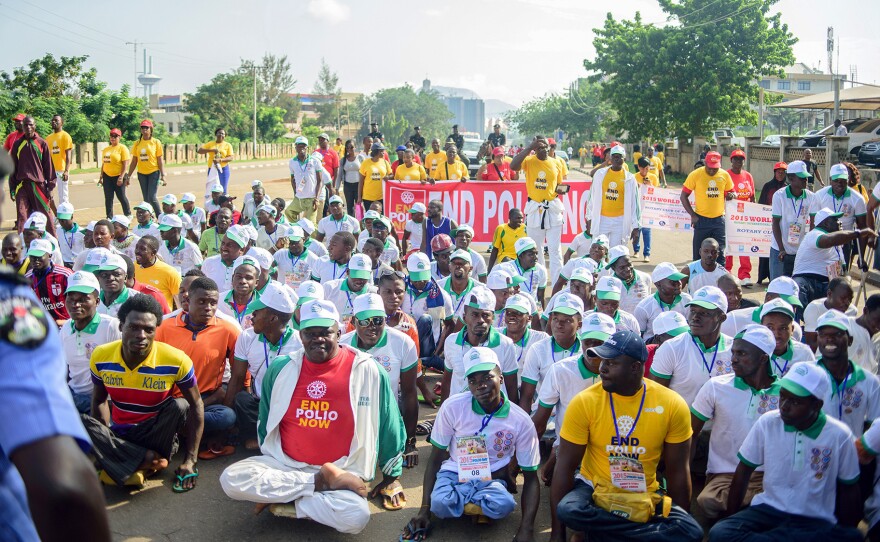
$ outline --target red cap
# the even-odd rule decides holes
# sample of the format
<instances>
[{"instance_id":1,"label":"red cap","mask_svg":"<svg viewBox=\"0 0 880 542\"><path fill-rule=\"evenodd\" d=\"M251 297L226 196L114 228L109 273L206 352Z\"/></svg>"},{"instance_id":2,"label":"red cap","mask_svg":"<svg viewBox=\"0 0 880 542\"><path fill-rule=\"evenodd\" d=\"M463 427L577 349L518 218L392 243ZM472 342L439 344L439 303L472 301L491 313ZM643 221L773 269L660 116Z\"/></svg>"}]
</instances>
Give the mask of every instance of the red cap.
<instances>
[{"instance_id":1,"label":"red cap","mask_svg":"<svg viewBox=\"0 0 880 542\"><path fill-rule=\"evenodd\" d=\"M550 146L556 145L556 142L554 138L549 138L547 139L548 145L552 145Z\"/></svg>"},{"instance_id":2,"label":"red cap","mask_svg":"<svg viewBox=\"0 0 880 542\"><path fill-rule=\"evenodd\" d=\"M15 121L23 121L25 117L25 115L21 113L18 114L13 117L14 122Z\"/></svg>"},{"instance_id":3,"label":"red cap","mask_svg":"<svg viewBox=\"0 0 880 542\"><path fill-rule=\"evenodd\" d=\"M743 150L741 149L736 149L730 153L730 158L738 157L743 158L745 158L745 154Z\"/></svg>"},{"instance_id":4,"label":"red cap","mask_svg":"<svg viewBox=\"0 0 880 542\"><path fill-rule=\"evenodd\" d=\"M715 151L712 151L706 154L705 161L706 167L712 168L716 168L720 167L721 163L721 154Z\"/></svg>"},{"instance_id":5,"label":"red cap","mask_svg":"<svg viewBox=\"0 0 880 542\"><path fill-rule=\"evenodd\" d=\"M147 119L145 119L140 123L140 127L148 127L153 128L154 126L151 120Z\"/></svg>"},{"instance_id":6,"label":"red cap","mask_svg":"<svg viewBox=\"0 0 880 542\"><path fill-rule=\"evenodd\" d=\"M611 148L613 148L615 146L622 145L619 141L612 141L609 146Z\"/></svg>"},{"instance_id":7,"label":"red cap","mask_svg":"<svg viewBox=\"0 0 880 542\"><path fill-rule=\"evenodd\" d=\"M780 169L787 170L788 166L786 162L781 161L776 163L775 162L773 169L775 170Z\"/></svg>"},{"instance_id":8,"label":"red cap","mask_svg":"<svg viewBox=\"0 0 880 542\"><path fill-rule=\"evenodd\" d=\"M431 250L435 253L439 252L443 252L452 248L453 246L453 242L451 238L446 234L441 233L434 236L431 241Z\"/></svg>"},{"instance_id":9,"label":"red cap","mask_svg":"<svg viewBox=\"0 0 880 542\"><path fill-rule=\"evenodd\" d=\"M498 146L493 149L492 154L493 156L504 155L505 153L502 147Z\"/></svg>"},{"instance_id":10,"label":"red cap","mask_svg":"<svg viewBox=\"0 0 880 542\"><path fill-rule=\"evenodd\" d=\"M120 129L116 128L110 130L110 135L113 136L111 135L121 136L122 133Z\"/></svg>"}]
</instances>

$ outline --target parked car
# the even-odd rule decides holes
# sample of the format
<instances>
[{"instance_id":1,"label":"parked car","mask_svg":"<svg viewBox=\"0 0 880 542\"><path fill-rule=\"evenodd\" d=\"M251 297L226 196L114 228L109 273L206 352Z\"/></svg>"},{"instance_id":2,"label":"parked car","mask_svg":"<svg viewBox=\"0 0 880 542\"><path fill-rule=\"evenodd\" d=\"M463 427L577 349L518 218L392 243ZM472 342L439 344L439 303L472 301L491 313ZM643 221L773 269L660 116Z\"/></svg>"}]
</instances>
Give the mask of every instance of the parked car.
<instances>
[{"instance_id":1,"label":"parked car","mask_svg":"<svg viewBox=\"0 0 880 542\"><path fill-rule=\"evenodd\" d=\"M781 142L781 138L784 135L779 134L767 135L761 144L767 146L780 146Z\"/></svg>"},{"instance_id":2,"label":"parked car","mask_svg":"<svg viewBox=\"0 0 880 542\"><path fill-rule=\"evenodd\" d=\"M567 166L569 163L569 157L567 151L557 150L556 152L556 156L562 158L565 162Z\"/></svg>"},{"instance_id":3,"label":"parked car","mask_svg":"<svg viewBox=\"0 0 880 542\"><path fill-rule=\"evenodd\" d=\"M860 164L869 166L880 167L880 139L873 139L863 143L860 148L858 155L858 160Z\"/></svg>"},{"instance_id":4,"label":"parked car","mask_svg":"<svg viewBox=\"0 0 880 542\"><path fill-rule=\"evenodd\" d=\"M853 155L859 155L862 145L868 141L880 138L880 119L874 119L862 124L849 132L849 153Z\"/></svg>"},{"instance_id":5,"label":"parked car","mask_svg":"<svg viewBox=\"0 0 880 542\"><path fill-rule=\"evenodd\" d=\"M461 154L465 156L469 161L468 166L469 176L473 179L481 165L480 161L476 158L483 143L483 139L471 138L464 138L463 148L461 150Z\"/></svg>"},{"instance_id":6,"label":"parked car","mask_svg":"<svg viewBox=\"0 0 880 542\"><path fill-rule=\"evenodd\" d=\"M729 128L722 128L713 130L713 139L716 144L720 137L731 137L731 145L737 145L741 148L745 148L745 138L738 136Z\"/></svg>"},{"instance_id":7,"label":"parked car","mask_svg":"<svg viewBox=\"0 0 880 542\"><path fill-rule=\"evenodd\" d=\"M835 128L833 124L824 128L818 132L808 136L806 135L798 141L798 146L807 147L818 147L825 146L825 142L824 139L826 135L833 135ZM846 127L849 133L857 129L863 124L870 121L872 119L861 118L855 119L843 120L842 125Z\"/></svg>"},{"instance_id":8,"label":"parked car","mask_svg":"<svg viewBox=\"0 0 880 542\"><path fill-rule=\"evenodd\" d=\"M814 135L819 133L820 130L814 129L815 130L811 130L801 136L802 138Z\"/></svg>"}]
</instances>

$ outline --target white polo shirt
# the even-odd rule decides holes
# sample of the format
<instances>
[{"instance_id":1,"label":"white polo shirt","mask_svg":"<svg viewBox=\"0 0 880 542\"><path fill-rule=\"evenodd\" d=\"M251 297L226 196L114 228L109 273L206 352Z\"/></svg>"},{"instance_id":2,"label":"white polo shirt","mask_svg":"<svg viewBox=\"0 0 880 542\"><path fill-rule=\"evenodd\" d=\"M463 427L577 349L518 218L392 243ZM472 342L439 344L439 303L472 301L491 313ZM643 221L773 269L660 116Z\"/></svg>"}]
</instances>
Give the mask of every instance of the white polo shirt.
<instances>
[{"instance_id":1,"label":"white polo shirt","mask_svg":"<svg viewBox=\"0 0 880 542\"><path fill-rule=\"evenodd\" d=\"M865 501L865 518L868 523L869 527L873 528L880 520L880 484L875 483L872 495ZM875 455L880 454L880 423L875 423L859 438L864 448L868 451ZM878 189L875 186L875 193Z\"/></svg>"},{"instance_id":2,"label":"white polo shirt","mask_svg":"<svg viewBox=\"0 0 880 542\"><path fill-rule=\"evenodd\" d=\"M819 239L828 233L820 228L815 228L805 235L803 240L798 248L794 263L793 276L804 274L811 274L830 277L829 269L837 263L843 264L843 252L842 247L838 246L827 248L819 248L818 243Z\"/></svg>"},{"instance_id":3,"label":"white polo shirt","mask_svg":"<svg viewBox=\"0 0 880 542\"><path fill-rule=\"evenodd\" d=\"M717 286L717 282L720 277L726 275L727 272L724 266L716 263L716 268L712 271L706 271L703 267L701 261L697 260L688 264L689 276L687 286L687 292L692 295L698 290L705 286Z\"/></svg>"},{"instance_id":4,"label":"white polo shirt","mask_svg":"<svg viewBox=\"0 0 880 542\"><path fill-rule=\"evenodd\" d=\"M83 231L78 224L74 223L73 228L69 231L65 231L59 224L55 229L57 239L62 258L66 262L73 263L77 257L84 249L84 236Z\"/></svg>"},{"instance_id":5,"label":"white polo shirt","mask_svg":"<svg viewBox=\"0 0 880 542\"><path fill-rule=\"evenodd\" d=\"M306 239L306 248L317 256L320 257L328 256L328 252L324 244L312 238Z\"/></svg>"},{"instance_id":6,"label":"white polo shirt","mask_svg":"<svg viewBox=\"0 0 880 542\"><path fill-rule=\"evenodd\" d=\"M770 387L760 390L753 389L742 379L731 374L710 378L701 388L690 408L692 414L704 422L712 421L713 425L709 445L707 472L713 474L734 474L739 461L736 454L757 419L764 414L779 408L779 384L774 382Z\"/></svg>"},{"instance_id":7,"label":"white polo shirt","mask_svg":"<svg viewBox=\"0 0 880 542\"><path fill-rule=\"evenodd\" d=\"M743 308L728 312L726 320L721 324L721 333L730 337L734 337L746 327L753 324L760 324L760 316L762 305L754 308ZM796 342L801 342L803 333L799 323L793 322L793 328L792 337Z\"/></svg>"},{"instance_id":8,"label":"white polo shirt","mask_svg":"<svg viewBox=\"0 0 880 542\"><path fill-rule=\"evenodd\" d=\"M438 282L438 283L449 276L443 276L439 270L438 263L435 259L431 264L430 270L432 279Z\"/></svg>"},{"instance_id":9,"label":"white polo shirt","mask_svg":"<svg viewBox=\"0 0 880 542\"><path fill-rule=\"evenodd\" d=\"M635 278L630 285L623 283L619 308L624 311L631 314L642 300L649 298L653 291L653 285L651 281L650 275L634 269Z\"/></svg>"},{"instance_id":10,"label":"white polo shirt","mask_svg":"<svg viewBox=\"0 0 880 542\"><path fill-rule=\"evenodd\" d=\"M815 207L814 201L815 195L805 188L800 198L795 198L790 191L790 187L786 186L785 189L779 190L774 193L772 200L772 217L780 217L780 229L783 245L783 249L787 254L792 255L798 251L798 247L803 244L803 240L809 228L809 215L816 213L819 209ZM771 235L771 249L780 250L776 240L775 235ZM792 227L794 224L799 230L799 236Z\"/></svg>"},{"instance_id":11,"label":"white polo shirt","mask_svg":"<svg viewBox=\"0 0 880 542\"><path fill-rule=\"evenodd\" d=\"M539 261L535 266L528 270L523 270L520 266L518 260L504 262L496 265L497 268L503 270L512 276L522 276L525 280L520 286L521 291L527 292L533 296L537 296L538 289L546 287L548 277L546 269Z\"/></svg>"},{"instance_id":12,"label":"white polo shirt","mask_svg":"<svg viewBox=\"0 0 880 542\"><path fill-rule=\"evenodd\" d=\"M226 265L222 260L220 254L206 258L201 267L202 272L217 283L218 289L222 292L231 289L232 283L231 283L234 270L234 264Z\"/></svg>"},{"instance_id":13,"label":"white polo shirt","mask_svg":"<svg viewBox=\"0 0 880 542\"><path fill-rule=\"evenodd\" d=\"M192 230L198 238L200 238L203 225L207 224L207 215L204 209L196 206L191 214L184 210L183 212L189 217L192 224Z\"/></svg>"},{"instance_id":14,"label":"white polo shirt","mask_svg":"<svg viewBox=\"0 0 880 542\"><path fill-rule=\"evenodd\" d=\"M155 237L161 244L163 241L156 221L151 219L150 223L145 227L137 223L131 227L130 231L141 238L148 235Z\"/></svg>"},{"instance_id":15,"label":"white polo shirt","mask_svg":"<svg viewBox=\"0 0 880 542\"><path fill-rule=\"evenodd\" d=\"M341 220L334 219L332 215L328 215L320 220L317 225L317 232L328 238L339 232L349 232L356 236L360 233L360 225L356 218L346 214Z\"/></svg>"},{"instance_id":16,"label":"white polo shirt","mask_svg":"<svg viewBox=\"0 0 880 542\"><path fill-rule=\"evenodd\" d=\"M486 277L488 273L488 268L485 260L483 256L472 249L468 247L468 251L471 257L472 265L471 277L478 279L481 277Z\"/></svg>"},{"instance_id":17,"label":"white polo shirt","mask_svg":"<svg viewBox=\"0 0 880 542\"><path fill-rule=\"evenodd\" d=\"M277 251L273 256L278 272L278 281L285 284L294 290L298 289L301 283L311 278L314 267L319 258L311 252L305 249L299 256L293 256L287 249Z\"/></svg>"},{"instance_id":18,"label":"white polo shirt","mask_svg":"<svg viewBox=\"0 0 880 542\"><path fill-rule=\"evenodd\" d=\"M449 452L450 456L441 466L441 470L458 472L458 451L456 445L456 438L481 434L485 437L488 450L490 468L493 473L507 466L514 456L519 467L524 471L536 472L540 462L539 441L532 420L525 411L505 397L503 404L480 433L482 424L487 415L470 393L462 393L448 398L441 406L437 414L431 434L430 441L433 446Z\"/></svg>"},{"instance_id":19,"label":"white polo shirt","mask_svg":"<svg viewBox=\"0 0 880 542\"><path fill-rule=\"evenodd\" d=\"M571 357L581 355L581 342L576 337L572 346L567 349L562 348L551 336L531 346L526 354L521 377L522 381L536 386L540 388L545 377L551 366L558 362Z\"/></svg>"},{"instance_id":20,"label":"white polo shirt","mask_svg":"<svg viewBox=\"0 0 880 542\"><path fill-rule=\"evenodd\" d=\"M404 229L405 232L409 232L410 236L407 240L408 246L411 250L420 248L422 243L423 227L423 223L416 223L411 219L406 221Z\"/></svg>"},{"instance_id":21,"label":"white polo shirt","mask_svg":"<svg viewBox=\"0 0 880 542\"><path fill-rule=\"evenodd\" d=\"M103 314L96 313L91 322L81 331L77 331L73 320L64 323L59 330L63 350L69 373L69 379L68 384L75 393L82 394L91 393L93 388L90 369L90 360L92 352L97 347L120 339L119 321L115 317Z\"/></svg>"},{"instance_id":22,"label":"white polo shirt","mask_svg":"<svg viewBox=\"0 0 880 542\"><path fill-rule=\"evenodd\" d=\"M289 230L286 226L280 224L276 224L275 231L271 234L266 231L265 226L259 226L257 229L257 235L256 246L269 251L276 249L276 244L279 239L283 239L287 237Z\"/></svg>"},{"instance_id":23,"label":"white polo shirt","mask_svg":"<svg viewBox=\"0 0 880 542\"><path fill-rule=\"evenodd\" d=\"M341 264L327 256L321 257L314 257L311 267L311 279L319 282L324 283L345 278L348 267L348 263Z\"/></svg>"},{"instance_id":24,"label":"white polo shirt","mask_svg":"<svg viewBox=\"0 0 880 542\"><path fill-rule=\"evenodd\" d=\"M712 377L732 373L731 360L731 349L733 340L728 336L721 334L715 346L705 349L698 339L688 332L680 335L663 343L656 351L650 371L653 375L670 381L669 387L680 395L690 407L701 387Z\"/></svg>"},{"instance_id":25,"label":"white polo shirt","mask_svg":"<svg viewBox=\"0 0 880 542\"><path fill-rule=\"evenodd\" d=\"M577 394L593 385L601 382L599 375L591 372L585 365L581 355L577 355L565 359L551 365L544 378L538 394L538 402L539 406L551 409L556 407L556 427L561 428L563 423L566 410L570 402ZM555 443L558 443L559 439L558 435Z\"/></svg>"},{"instance_id":26,"label":"white polo shirt","mask_svg":"<svg viewBox=\"0 0 880 542\"><path fill-rule=\"evenodd\" d=\"M252 328L253 324L253 318L252 314L253 310L249 308L252 301L258 299L258 293L253 293L251 299L247 305L239 306L235 305L233 290L220 291L220 298L216 311L218 318L221 314L236 322L242 330L247 330Z\"/></svg>"},{"instance_id":27,"label":"white polo shirt","mask_svg":"<svg viewBox=\"0 0 880 542\"><path fill-rule=\"evenodd\" d=\"M298 331L288 327L285 331L278 345L268 343L263 335L255 333L252 328L246 329L240 334L236 342L234 353L234 361L248 363L248 369L253 379L252 389L257 398L261 397L263 380L268 368L278 356L291 355L303 347Z\"/></svg>"},{"instance_id":28,"label":"white polo shirt","mask_svg":"<svg viewBox=\"0 0 880 542\"><path fill-rule=\"evenodd\" d=\"M437 282L440 288L448 294L451 300L453 308L453 316L459 320L463 321L464 307L467 305L468 295L478 283L475 279L469 277L467 286L459 295L453 290L452 277L450 276Z\"/></svg>"},{"instance_id":29,"label":"white polo shirt","mask_svg":"<svg viewBox=\"0 0 880 542\"><path fill-rule=\"evenodd\" d=\"M468 392L464 366L462 361L465 354L473 347L464 339L468 329L464 327L458 332L447 337L444 344L444 353L445 357L444 370L451 373L451 386L449 396L459 393ZM517 374L518 370L514 353L513 342L507 337L501 334L494 328L490 328L487 339L478 346L483 346L493 350L498 357L503 375L507 377Z\"/></svg>"},{"instance_id":30,"label":"white polo shirt","mask_svg":"<svg viewBox=\"0 0 880 542\"><path fill-rule=\"evenodd\" d=\"M325 299L335 305L340 317L340 329L343 330L347 329L347 325L353 316L353 304L355 299L360 295L371 293L377 293L377 288L368 282L360 292L354 292L349 289L347 277L340 279L324 283Z\"/></svg>"},{"instance_id":31,"label":"white polo shirt","mask_svg":"<svg viewBox=\"0 0 880 542\"><path fill-rule=\"evenodd\" d=\"M861 194L848 187L845 190L844 194L841 198L837 198L834 194L830 185L822 188L815 192L814 197L814 213L823 208L827 208L832 209L835 213L840 212L844 213L840 218L842 230L853 230L857 217L866 216L867 213L865 201Z\"/></svg>"},{"instance_id":32,"label":"white polo shirt","mask_svg":"<svg viewBox=\"0 0 880 542\"><path fill-rule=\"evenodd\" d=\"M636 307L632 313L636 320L640 329L640 333L646 342L654 336L652 321L657 317L664 312L671 311L677 312L683 315L686 320L689 314L689 310L686 306L692 299L690 295L683 293L676 298L670 306L660 300L658 291L654 294L642 300Z\"/></svg>"},{"instance_id":33,"label":"white polo shirt","mask_svg":"<svg viewBox=\"0 0 880 542\"><path fill-rule=\"evenodd\" d=\"M383 335L374 347L367 350L359 348L356 342L356 331L350 332L341 337L340 344L350 345L353 349L362 351L370 355L382 367L387 371L392 391L396 397L399 393L399 386L401 374L417 368L419 358L414 341L405 333L386 326Z\"/></svg>"},{"instance_id":34,"label":"white polo shirt","mask_svg":"<svg viewBox=\"0 0 880 542\"><path fill-rule=\"evenodd\" d=\"M519 380L518 384L521 384L522 374L525 362L525 355L534 345L543 340L550 338L550 335L542 331L533 330L529 326L519 341L513 341L514 349L518 370ZM507 336L507 332L506 328L499 329L501 334Z\"/></svg>"},{"instance_id":35,"label":"white polo shirt","mask_svg":"<svg viewBox=\"0 0 880 542\"><path fill-rule=\"evenodd\" d=\"M880 417L880 380L876 375L869 373L850 360L851 370L844 381L837 383L824 366L820 357L815 363L825 370L828 378L829 385L828 390L823 398L824 403L822 409L831 418L839 420L848 426L855 437L859 437L863 434L866 422L870 423Z\"/></svg>"},{"instance_id":36,"label":"white polo shirt","mask_svg":"<svg viewBox=\"0 0 880 542\"><path fill-rule=\"evenodd\" d=\"M816 332L816 324L819 317L830 309L825 306L826 297L814 300L805 307L803 315L804 321L804 332ZM845 312L846 316L853 317L858 317L858 312L855 306L851 304Z\"/></svg>"},{"instance_id":37,"label":"white polo shirt","mask_svg":"<svg viewBox=\"0 0 880 542\"><path fill-rule=\"evenodd\" d=\"M772 353L770 357L770 364L771 372L778 377L782 377L797 363L805 361L815 361L815 356L810 347L803 343L790 338L787 350L780 357Z\"/></svg>"},{"instance_id":38,"label":"white polo shirt","mask_svg":"<svg viewBox=\"0 0 880 542\"><path fill-rule=\"evenodd\" d=\"M586 231L584 231L574 237L572 241L568 246L568 250L572 251L574 254L570 260L576 258L580 258L588 255L593 242L593 237L589 235Z\"/></svg>"},{"instance_id":39,"label":"white polo shirt","mask_svg":"<svg viewBox=\"0 0 880 542\"><path fill-rule=\"evenodd\" d=\"M289 170L291 175L294 179L295 187L295 197L299 199L313 198L317 198L323 201L323 187L318 186L317 172L321 172L324 184L329 184L330 180L327 175L320 160L310 155L302 163L296 156L289 161Z\"/></svg>"},{"instance_id":40,"label":"white polo shirt","mask_svg":"<svg viewBox=\"0 0 880 542\"><path fill-rule=\"evenodd\" d=\"M822 414L812 426L802 432L784 424L778 410L760 417L750 431L739 451L739 460L751 467L764 466L763 491L753 498L751 505L765 504L785 513L817 518L833 523L837 522L834 514L837 483L852 484L857 482L859 474L859 465L852 433L843 423Z\"/></svg>"},{"instance_id":41,"label":"white polo shirt","mask_svg":"<svg viewBox=\"0 0 880 542\"><path fill-rule=\"evenodd\" d=\"M853 335L853 341L848 350L850 359L869 373L873 374L877 374L878 366L878 354L877 347L867 329L866 329L856 322L856 318L850 317L850 325Z\"/></svg>"},{"instance_id":42,"label":"white polo shirt","mask_svg":"<svg viewBox=\"0 0 880 542\"><path fill-rule=\"evenodd\" d=\"M386 239L383 251L380 255L379 260L381 264L385 264L391 266L392 264L400 259L400 251L397 245L391 237Z\"/></svg>"},{"instance_id":43,"label":"white polo shirt","mask_svg":"<svg viewBox=\"0 0 880 542\"><path fill-rule=\"evenodd\" d=\"M454 314L454 310L452 299L444 289L438 287L433 298L430 289L418 294L409 286L400 310L410 315L417 321L422 316L426 314L430 315L432 319L432 330L435 341L439 339L442 323L445 320L453 318ZM438 295L443 300L435 300Z\"/></svg>"},{"instance_id":44,"label":"white polo shirt","mask_svg":"<svg viewBox=\"0 0 880 542\"><path fill-rule=\"evenodd\" d=\"M175 268L182 276L190 270L203 264L203 259L201 251L195 243L181 236L181 240L178 246L170 250L166 242L162 240L158 253L165 263Z\"/></svg>"},{"instance_id":45,"label":"white polo shirt","mask_svg":"<svg viewBox=\"0 0 880 542\"><path fill-rule=\"evenodd\" d=\"M612 318L615 322L617 331L622 331L626 330L631 331L637 334L641 334L640 326L636 318L630 313L619 309ZM594 309L593 312L598 312L598 309Z\"/></svg>"},{"instance_id":46,"label":"white polo shirt","mask_svg":"<svg viewBox=\"0 0 880 542\"><path fill-rule=\"evenodd\" d=\"M111 316L115 318L117 317L119 309L124 302L130 298L139 295L143 295L131 288L125 287L122 293L107 307L102 300L103 296L99 297L99 300L97 304L97 311L99 314Z\"/></svg>"}]
</instances>

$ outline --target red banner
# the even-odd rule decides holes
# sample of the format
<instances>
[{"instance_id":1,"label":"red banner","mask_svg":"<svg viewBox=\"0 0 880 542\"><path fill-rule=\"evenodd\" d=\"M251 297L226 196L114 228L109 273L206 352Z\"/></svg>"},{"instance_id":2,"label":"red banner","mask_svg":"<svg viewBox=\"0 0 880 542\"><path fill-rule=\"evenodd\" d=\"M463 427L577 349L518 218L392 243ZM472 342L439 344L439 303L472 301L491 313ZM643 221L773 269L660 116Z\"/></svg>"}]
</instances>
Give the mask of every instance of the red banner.
<instances>
[{"instance_id":1,"label":"red banner","mask_svg":"<svg viewBox=\"0 0 880 542\"><path fill-rule=\"evenodd\" d=\"M465 183L450 181L438 182L434 185L411 182L385 181L384 186L384 204L386 215L390 217L397 231L402 231L409 216L408 212L414 203L421 202L427 205L428 201L437 199L443 202L444 214L459 224L470 224L475 230L474 242L491 243L497 226L507 221L508 212L513 208L523 209L527 201L526 182L510 182L474 181ZM571 188L569 193L561 197L565 210L565 225L562 239L566 244L585 228L587 206L589 202L590 181L565 181Z\"/></svg>"}]
</instances>

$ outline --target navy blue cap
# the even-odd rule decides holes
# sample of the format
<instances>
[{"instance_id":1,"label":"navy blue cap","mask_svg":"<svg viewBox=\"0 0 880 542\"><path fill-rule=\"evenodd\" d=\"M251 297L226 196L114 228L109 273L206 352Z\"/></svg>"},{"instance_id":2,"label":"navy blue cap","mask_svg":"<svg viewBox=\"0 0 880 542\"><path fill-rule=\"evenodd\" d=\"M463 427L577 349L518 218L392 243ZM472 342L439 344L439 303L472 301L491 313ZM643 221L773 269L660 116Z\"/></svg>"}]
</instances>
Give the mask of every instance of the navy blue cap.
<instances>
[{"instance_id":1,"label":"navy blue cap","mask_svg":"<svg viewBox=\"0 0 880 542\"><path fill-rule=\"evenodd\" d=\"M610 337L600 346L588 349L587 354L593 357L605 359L612 359L621 355L625 355L635 359L643 363L647 361L648 354L644 340L637 334L628 330L623 330L615 333Z\"/></svg>"},{"instance_id":2,"label":"navy blue cap","mask_svg":"<svg viewBox=\"0 0 880 542\"><path fill-rule=\"evenodd\" d=\"M405 151L407 150L406 146L402 145L399 145L396 149L396 151Z\"/></svg>"}]
</instances>

